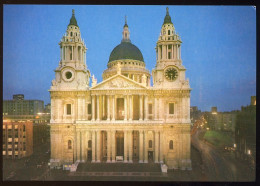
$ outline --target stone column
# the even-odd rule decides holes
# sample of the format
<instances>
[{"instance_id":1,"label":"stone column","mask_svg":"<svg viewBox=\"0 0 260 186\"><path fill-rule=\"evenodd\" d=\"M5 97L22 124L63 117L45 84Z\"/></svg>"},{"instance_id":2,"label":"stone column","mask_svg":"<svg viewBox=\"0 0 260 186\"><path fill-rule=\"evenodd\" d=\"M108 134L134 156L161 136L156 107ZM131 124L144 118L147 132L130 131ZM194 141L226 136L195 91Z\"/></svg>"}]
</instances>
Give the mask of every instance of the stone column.
<instances>
[{"instance_id":1,"label":"stone column","mask_svg":"<svg viewBox=\"0 0 260 186\"><path fill-rule=\"evenodd\" d=\"M111 132L109 129L107 132L107 163L110 163L111 162L110 158L111 160Z\"/></svg>"},{"instance_id":2,"label":"stone column","mask_svg":"<svg viewBox=\"0 0 260 186\"><path fill-rule=\"evenodd\" d=\"M81 120L81 111L82 113L81 104L81 99L82 98L78 97L78 101L77 104L78 102L77 109L77 119L80 120Z\"/></svg>"},{"instance_id":3,"label":"stone column","mask_svg":"<svg viewBox=\"0 0 260 186\"><path fill-rule=\"evenodd\" d=\"M80 52L77 51L78 54L77 59L79 60L79 64L81 64L83 62L84 58L84 53L82 49L82 46L80 49Z\"/></svg>"},{"instance_id":4,"label":"stone column","mask_svg":"<svg viewBox=\"0 0 260 186\"><path fill-rule=\"evenodd\" d=\"M114 102L115 100L114 114L115 112L115 119L118 119L117 110L117 96L115 94L114 98L115 96Z\"/></svg>"},{"instance_id":5,"label":"stone column","mask_svg":"<svg viewBox=\"0 0 260 186\"><path fill-rule=\"evenodd\" d=\"M73 51L74 53L74 48L75 47L71 46L71 52L72 56L71 61L73 61L74 57Z\"/></svg>"},{"instance_id":6,"label":"stone column","mask_svg":"<svg viewBox=\"0 0 260 186\"><path fill-rule=\"evenodd\" d=\"M62 62L62 47L60 45L60 59Z\"/></svg>"},{"instance_id":7,"label":"stone column","mask_svg":"<svg viewBox=\"0 0 260 186\"><path fill-rule=\"evenodd\" d=\"M159 144L159 132L157 131L155 131L155 163L159 163L158 158Z\"/></svg>"},{"instance_id":8,"label":"stone column","mask_svg":"<svg viewBox=\"0 0 260 186\"><path fill-rule=\"evenodd\" d=\"M170 59L168 57L168 45L165 45L166 51L166 59Z\"/></svg>"},{"instance_id":9,"label":"stone column","mask_svg":"<svg viewBox=\"0 0 260 186\"><path fill-rule=\"evenodd\" d=\"M142 95L139 95L139 120L142 120L143 118L143 104L141 103L143 103L142 99Z\"/></svg>"},{"instance_id":10,"label":"stone column","mask_svg":"<svg viewBox=\"0 0 260 186\"><path fill-rule=\"evenodd\" d=\"M164 163L163 160L163 132L161 129L160 134L160 152L159 150L160 154L159 152L160 159L160 163Z\"/></svg>"},{"instance_id":11,"label":"stone column","mask_svg":"<svg viewBox=\"0 0 260 186\"><path fill-rule=\"evenodd\" d=\"M144 153L144 163L148 163L148 131L145 131L144 134L144 146L145 144Z\"/></svg>"},{"instance_id":12,"label":"stone column","mask_svg":"<svg viewBox=\"0 0 260 186\"><path fill-rule=\"evenodd\" d=\"M95 154L96 148L95 149L96 145L96 133L93 129L91 133L92 137L92 162L96 162L96 157L95 159L96 152Z\"/></svg>"},{"instance_id":13,"label":"stone column","mask_svg":"<svg viewBox=\"0 0 260 186\"><path fill-rule=\"evenodd\" d=\"M133 153L133 132L134 131L130 130L128 136L129 142L128 140L129 148L129 163L133 163L132 157Z\"/></svg>"},{"instance_id":14,"label":"stone column","mask_svg":"<svg viewBox=\"0 0 260 186\"><path fill-rule=\"evenodd\" d=\"M189 109L190 107L190 97L185 98L187 99L187 105L186 109ZM190 123L190 110L188 110L187 113L187 118L189 121Z\"/></svg>"},{"instance_id":15,"label":"stone column","mask_svg":"<svg viewBox=\"0 0 260 186\"><path fill-rule=\"evenodd\" d=\"M85 100L83 97L82 101L83 109L82 119L85 120L86 116L85 118L86 114L86 110L85 107L86 109Z\"/></svg>"},{"instance_id":16,"label":"stone column","mask_svg":"<svg viewBox=\"0 0 260 186\"><path fill-rule=\"evenodd\" d=\"M159 118L160 120L163 119L163 111L162 98L159 98Z\"/></svg>"},{"instance_id":17,"label":"stone column","mask_svg":"<svg viewBox=\"0 0 260 186\"><path fill-rule=\"evenodd\" d=\"M127 132L129 131L125 130L124 131L124 163L127 163L128 162L127 157Z\"/></svg>"},{"instance_id":18,"label":"stone column","mask_svg":"<svg viewBox=\"0 0 260 186\"><path fill-rule=\"evenodd\" d=\"M92 106L92 113L91 111L92 115L92 121L96 120L95 119L95 95L92 95L92 104L91 102Z\"/></svg>"},{"instance_id":19,"label":"stone column","mask_svg":"<svg viewBox=\"0 0 260 186\"><path fill-rule=\"evenodd\" d=\"M52 96L51 101L51 122L55 120L57 118L54 118L55 112L55 100Z\"/></svg>"},{"instance_id":20,"label":"stone column","mask_svg":"<svg viewBox=\"0 0 260 186\"><path fill-rule=\"evenodd\" d=\"M174 59L174 54L173 49L174 45L170 45L172 46L171 52L172 56L172 59Z\"/></svg>"},{"instance_id":21,"label":"stone column","mask_svg":"<svg viewBox=\"0 0 260 186\"><path fill-rule=\"evenodd\" d=\"M81 162L85 162L86 150L85 142L86 142L85 132L82 131L81 134Z\"/></svg>"},{"instance_id":22,"label":"stone column","mask_svg":"<svg viewBox=\"0 0 260 186\"><path fill-rule=\"evenodd\" d=\"M143 163L143 130L139 130L139 163Z\"/></svg>"},{"instance_id":23,"label":"stone column","mask_svg":"<svg viewBox=\"0 0 260 186\"><path fill-rule=\"evenodd\" d=\"M80 144L80 131L76 131L77 135L77 160L80 160L80 147L81 149Z\"/></svg>"},{"instance_id":24,"label":"stone column","mask_svg":"<svg viewBox=\"0 0 260 186\"><path fill-rule=\"evenodd\" d=\"M129 119L131 122L133 118L133 95L130 95L129 100L129 107L130 111L129 116L130 114Z\"/></svg>"},{"instance_id":25,"label":"stone column","mask_svg":"<svg viewBox=\"0 0 260 186\"><path fill-rule=\"evenodd\" d=\"M107 119L109 122L110 118L110 95L108 95L107 98Z\"/></svg>"},{"instance_id":26,"label":"stone column","mask_svg":"<svg viewBox=\"0 0 260 186\"><path fill-rule=\"evenodd\" d=\"M113 94L112 99L112 119L114 122L115 118L115 97Z\"/></svg>"},{"instance_id":27,"label":"stone column","mask_svg":"<svg viewBox=\"0 0 260 186\"><path fill-rule=\"evenodd\" d=\"M115 144L116 146L115 141L115 130L112 130L111 133L111 140L112 144L111 142L112 148L112 163L115 162Z\"/></svg>"},{"instance_id":28,"label":"stone column","mask_svg":"<svg viewBox=\"0 0 260 186\"><path fill-rule=\"evenodd\" d=\"M97 130L97 161L96 162L100 163L100 152L101 148L100 143L100 135L101 131L99 130Z\"/></svg>"},{"instance_id":29,"label":"stone column","mask_svg":"<svg viewBox=\"0 0 260 186\"><path fill-rule=\"evenodd\" d=\"M166 60L167 58L167 45L163 45L163 54L164 58L162 59Z\"/></svg>"},{"instance_id":30,"label":"stone column","mask_svg":"<svg viewBox=\"0 0 260 186\"><path fill-rule=\"evenodd\" d=\"M104 118L105 114L105 95L103 95L102 98L102 120Z\"/></svg>"},{"instance_id":31,"label":"stone column","mask_svg":"<svg viewBox=\"0 0 260 186\"><path fill-rule=\"evenodd\" d=\"M55 107L57 115L57 120L60 121L61 119L60 110L62 109L61 106L61 100L60 99L56 99L55 104L56 102L56 109ZM66 105L65 106L66 108ZM67 113L66 112L66 114L67 114Z\"/></svg>"},{"instance_id":32,"label":"stone column","mask_svg":"<svg viewBox=\"0 0 260 186\"><path fill-rule=\"evenodd\" d=\"M124 119L126 122L127 118L127 96L124 96Z\"/></svg>"},{"instance_id":33,"label":"stone column","mask_svg":"<svg viewBox=\"0 0 260 186\"><path fill-rule=\"evenodd\" d=\"M100 95L97 95L97 121L101 120L100 119Z\"/></svg>"},{"instance_id":34,"label":"stone column","mask_svg":"<svg viewBox=\"0 0 260 186\"><path fill-rule=\"evenodd\" d=\"M176 51L176 45L172 45L172 49L173 47L172 51L173 59L176 59L176 54L175 49Z\"/></svg>"},{"instance_id":35,"label":"stone column","mask_svg":"<svg viewBox=\"0 0 260 186\"><path fill-rule=\"evenodd\" d=\"M145 120L148 120L148 97L149 96L145 95L145 100L144 98L145 102L144 104L145 114Z\"/></svg>"},{"instance_id":36,"label":"stone column","mask_svg":"<svg viewBox=\"0 0 260 186\"><path fill-rule=\"evenodd\" d=\"M89 131L87 131L89 130L85 131L85 161L89 160L88 159L88 152L87 154L88 151L88 147L89 149L88 145L89 137Z\"/></svg>"},{"instance_id":37,"label":"stone column","mask_svg":"<svg viewBox=\"0 0 260 186\"><path fill-rule=\"evenodd\" d=\"M154 99L154 119L157 120L158 120L158 101L156 97Z\"/></svg>"}]
</instances>

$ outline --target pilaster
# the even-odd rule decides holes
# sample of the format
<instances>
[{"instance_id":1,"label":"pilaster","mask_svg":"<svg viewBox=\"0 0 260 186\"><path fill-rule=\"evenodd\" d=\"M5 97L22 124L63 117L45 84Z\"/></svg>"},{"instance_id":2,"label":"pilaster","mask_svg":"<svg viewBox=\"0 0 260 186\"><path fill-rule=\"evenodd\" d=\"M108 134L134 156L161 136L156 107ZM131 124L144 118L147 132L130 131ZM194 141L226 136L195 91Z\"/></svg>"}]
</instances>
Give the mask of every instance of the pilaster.
<instances>
[{"instance_id":1,"label":"pilaster","mask_svg":"<svg viewBox=\"0 0 260 186\"><path fill-rule=\"evenodd\" d=\"M115 162L115 130L112 130L111 132L111 136L112 140L111 138L112 144L111 142L112 148L112 163Z\"/></svg>"},{"instance_id":2,"label":"pilaster","mask_svg":"<svg viewBox=\"0 0 260 186\"><path fill-rule=\"evenodd\" d=\"M129 141L128 140L129 148L129 163L132 163L133 162L132 158L133 154L133 132L134 131L130 130L128 135Z\"/></svg>"},{"instance_id":3,"label":"pilaster","mask_svg":"<svg viewBox=\"0 0 260 186\"><path fill-rule=\"evenodd\" d=\"M111 160L111 132L109 129L107 132L107 163L110 163L111 162L110 158Z\"/></svg>"},{"instance_id":4,"label":"pilaster","mask_svg":"<svg viewBox=\"0 0 260 186\"><path fill-rule=\"evenodd\" d=\"M99 163L100 163L100 152L101 148L100 143L100 135L101 131L99 130L97 130L97 158L96 162Z\"/></svg>"},{"instance_id":5,"label":"pilaster","mask_svg":"<svg viewBox=\"0 0 260 186\"><path fill-rule=\"evenodd\" d=\"M144 153L144 163L148 163L148 132L146 129L144 132L144 146L145 144Z\"/></svg>"},{"instance_id":6,"label":"pilaster","mask_svg":"<svg viewBox=\"0 0 260 186\"><path fill-rule=\"evenodd\" d=\"M127 157L127 148L128 140L127 137L128 139L127 132L129 131L125 130L124 131L124 163L127 163L128 162Z\"/></svg>"},{"instance_id":7,"label":"pilaster","mask_svg":"<svg viewBox=\"0 0 260 186\"><path fill-rule=\"evenodd\" d=\"M143 163L143 130L139 130L139 163Z\"/></svg>"},{"instance_id":8,"label":"pilaster","mask_svg":"<svg viewBox=\"0 0 260 186\"><path fill-rule=\"evenodd\" d=\"M92 139L92 162L96 162L96 152L95 154L96 148L96 134L95 130L93 130L91 131Z\"/></svg>"}]
</instances>

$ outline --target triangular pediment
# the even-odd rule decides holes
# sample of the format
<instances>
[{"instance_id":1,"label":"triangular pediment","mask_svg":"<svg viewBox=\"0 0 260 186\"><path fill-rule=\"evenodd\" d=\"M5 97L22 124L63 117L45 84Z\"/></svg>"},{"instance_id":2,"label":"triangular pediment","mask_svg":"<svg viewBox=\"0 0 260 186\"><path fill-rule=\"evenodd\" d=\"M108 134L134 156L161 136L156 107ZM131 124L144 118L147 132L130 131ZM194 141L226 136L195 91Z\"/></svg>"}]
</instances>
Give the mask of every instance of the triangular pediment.
<instances>
[{"instance_id":1,"label":"triangular pediment","mask_svg":"<svg viewBox=\"0 0 260 186\"><path fill-rule=\"evenodd\" d=\"M104 90L111 89L147 89L147 88L139 83L136 82L131 79L128 78L122 75L118 74L109 78L104 81L103 81L91 88L93 90L106 89Z\"/></svg>"}]
</instances>

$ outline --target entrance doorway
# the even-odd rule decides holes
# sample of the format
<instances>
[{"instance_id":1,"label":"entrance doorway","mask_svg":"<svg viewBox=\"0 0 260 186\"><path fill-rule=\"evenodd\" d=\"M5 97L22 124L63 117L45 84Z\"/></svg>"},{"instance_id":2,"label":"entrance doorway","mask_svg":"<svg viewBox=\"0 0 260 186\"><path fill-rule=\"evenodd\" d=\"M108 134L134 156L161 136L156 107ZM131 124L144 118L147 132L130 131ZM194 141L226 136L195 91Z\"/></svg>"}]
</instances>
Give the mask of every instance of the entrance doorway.
<instances>
[{"instance_id":1,"label":"entrance doorway","mask_svg":"<svg viewBox=\"0 0 260 186\"><path fill-rule=\"evenodd\" d=\"M124 154L124 133L119 131L117 131L116 134L116 156L123 156Z\"/></svg>"},{"instance_id":2,"label":"entrance doorway","mask_svg":"<svg viewBox=\"0 0 260 186\"><path fill-rule=\"evenodd\" d=\"M148 159L149 163L152 163L153 161L153 151L148 151Z\"/></svg>"},{"instance_id":3,"label":"entrance doorway","mask_svg":"<svg viewBox=\"0 0 260 186\"><path fill-rule=\"evenodd\" d=\"M91 161L92 159L92 150L88 150L87 153L87 161Z\"/></svg>"},{"instance_id":4,"label":"entrance doorway","mask_svg":"<svg viewBox=\"0 0 260 186\"><path fill-rule=\"evenodd\" d=\"M115 119L119 120L123 120L124 118L124 98L117 98L117 106L116 104L117 108L117 118Z\"/></svg>"}]
</instances>

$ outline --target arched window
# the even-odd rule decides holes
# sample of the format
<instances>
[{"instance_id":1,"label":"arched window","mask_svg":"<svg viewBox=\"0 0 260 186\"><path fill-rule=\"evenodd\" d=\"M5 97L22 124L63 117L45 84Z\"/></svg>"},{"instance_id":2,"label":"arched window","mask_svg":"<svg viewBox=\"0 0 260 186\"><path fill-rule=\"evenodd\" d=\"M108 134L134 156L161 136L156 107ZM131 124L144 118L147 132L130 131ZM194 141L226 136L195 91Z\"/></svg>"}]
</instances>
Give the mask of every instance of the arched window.
<instances>
[{"instance_id":1,"label":"arched window","mask_svg":"<svg viewBox=\"0 0 260 186\"><path fill-rule=\"evenodd\" d=\"M170 35L170 30L168 30L168 35Z\"/></svg>"},{"instance_id":2,"label":"arched window","mask_svg":"<svg viewBox=\"0 0 260 186\"><path fill-rule=\"evenodd\" d=\"M72 149L72 144L71 140L68 140L68 149Z\"/></svg>"},{"instance_id":3,"label":"arched window","mask_svg":"<svg viewBox=\"0 0 260 186\"><path fill-rule=\"evenodd\" d=\"M92 141L90 139L88 142L88 148L92 148Z\"/></svg>"},{"instance_id":4,"label":"arched window","mask_svg":"<svg viewBox=\"0 0 260 186\"><path fill-rule=\"evenodd\" d=\"M152 140L149 140L149 148L152 148Z\"/></svg>"},{"instance_id":5,"label":"arched window","mask_svg":"<svg viewBox=\"0 0 260 186\"><path fill-rule=\"evenodd\" d=\"M71 37L73 33L71 31L70 35Z\"/></svg>"},{"instance_id":6,"label":"arched window","mask_svg":"<svg viewBox=\"0 0 260 186\"><path fill-rule=\"evenodd\" d=\"M169 149L173 149L173 140L170 140L169 147Z\"/></svg>"}]
</instances>

